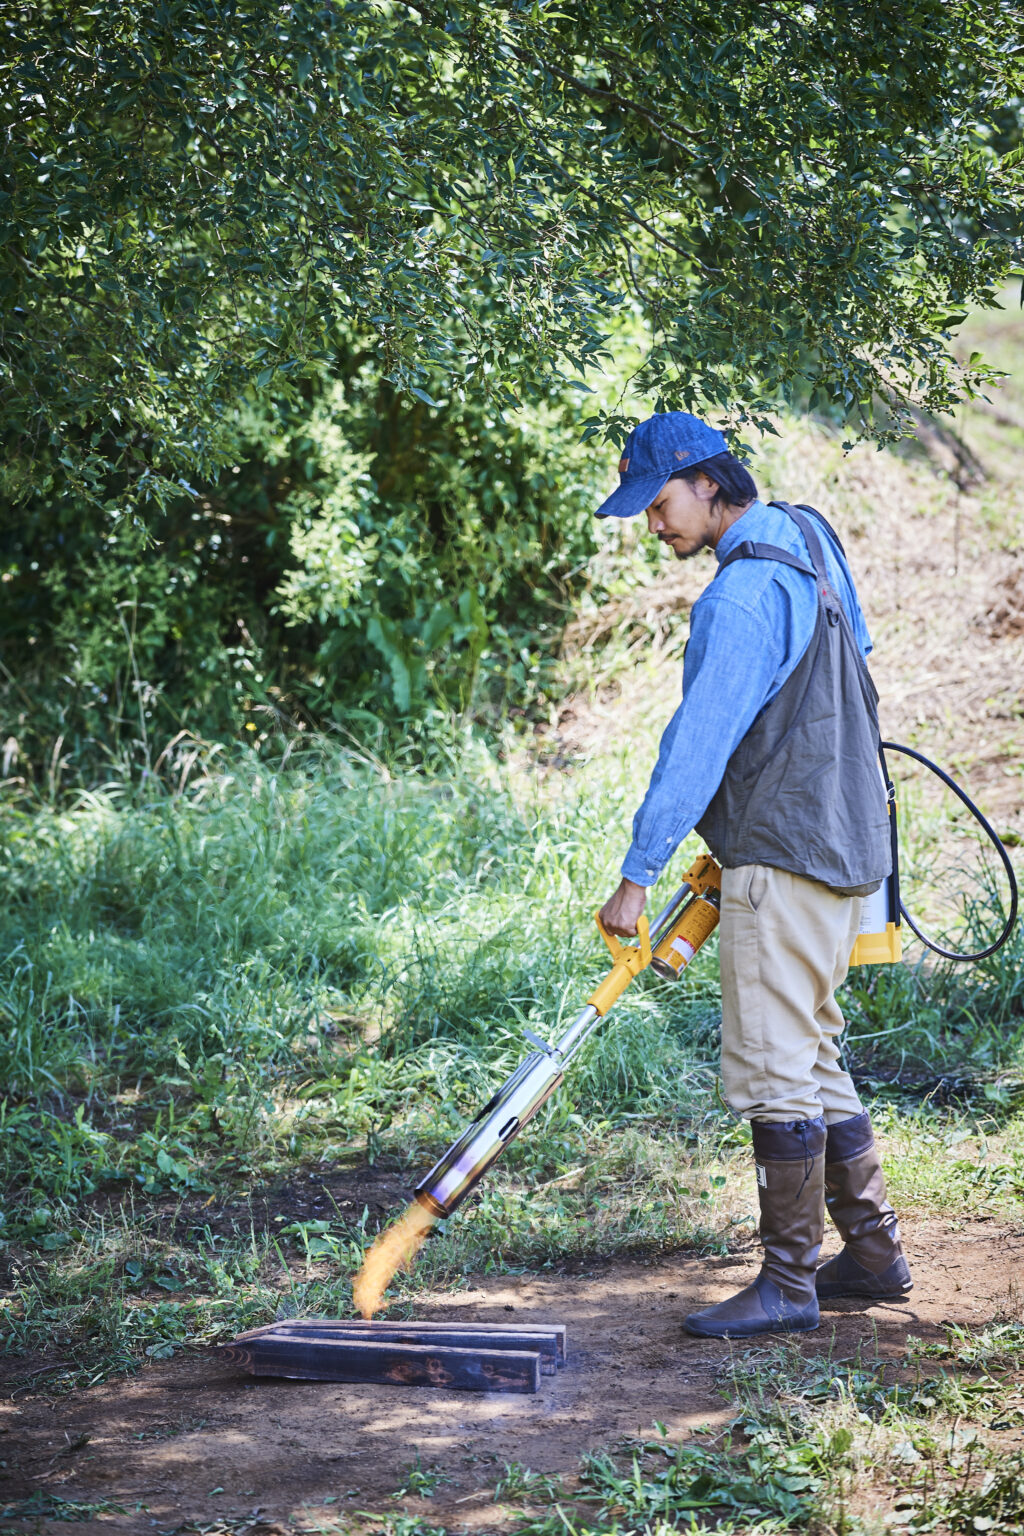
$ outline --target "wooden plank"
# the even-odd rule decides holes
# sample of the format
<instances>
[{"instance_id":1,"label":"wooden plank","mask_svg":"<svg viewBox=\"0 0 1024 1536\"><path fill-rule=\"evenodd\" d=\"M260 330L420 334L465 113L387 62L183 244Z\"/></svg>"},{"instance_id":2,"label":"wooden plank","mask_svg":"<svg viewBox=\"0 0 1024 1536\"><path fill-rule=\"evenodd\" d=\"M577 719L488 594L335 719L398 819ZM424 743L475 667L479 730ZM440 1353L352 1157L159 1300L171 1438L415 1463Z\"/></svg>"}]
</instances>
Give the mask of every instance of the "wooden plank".
<instances>
[{"instance_id":1,"label":"wooden plank","mask_svg":"<svg viewBox=\"0 0 1024 1536\"><path fill-rule=\"evenodd\" d=\"M489 1391L535 1392L540 1384L540 1357L534 1352L467 1350L440 1345L392 1345L370 1341L315 1338L277 1334L257 1340L219 1346L219 1356L258 1375L333 1381L387 1382Z\"/></svg>"},{"instance_id":2,"label":"wooden plank","mask_svg":"<svg viewBox=\"0 0 1024 1536\"><path fill-rule=\"evenodd\" d=\"M427 1321L416 1320L415 1327L432 1332L443 1333L464 1329L484 1333L512 1333L525 1335L542 1334L555 1336L559 1366L563 1365L566 1357L566 1325L542 1322L517 1323L467 1321ZM378 1321L355 1319L356 1325L369 1329L382 1326Z\"/></svg>"},{"instance_id":3,"label":"wooden plank","mask_svg":"<svg viewBox=\"0 0 1024 1536\"><path fill-rule=\"evenodd\" d=\"M463 1355L489 1358L494 1354L535 1357L540 1361L540 1374L554 1374L556 1369L553 1359L546 1363L541 1352L519 1341L518 1348L510 1348L507 1344L499 1349L493 1348L490 1342L482 1343L477 1339L467 1343L461 1336L451 1335L405 1339L375 1338L368 1340L364 1337L334 1330L327 1332L296 1330L287 1325L278 1325L278 1329L258 1343L263 1350L269 1341L290 1341L303 1345L312 1343L324 1352L326 1358L333 1352L347 1356L371 1348L390 1348L397 1352L411 1351L412 1358L422 1358L418 1352L451 1352L457 1361Z\"/></svg>"},{"instance_id":4,"label":"wooden plank","mask_svg":"<svg viewBox=\"0 0 1024 1536\"><path fill-rule=\"evenodd\" d=\"M373 1325L372 1341L411 1344L442 1343L452 1348L523 1351L540 1354L542 1374L554 1374L559 1366L559 1339L555 1333L536 1329L507 1330L484 1330L470 1323L437 1331L417 1322L395 1323L380 1322ZM325 1340L367 1340L368 1332L362 1322L329 1320L311 1318L280 1321L268 1327L240 1335L241 1340L284 1335L316 1337Z\"/></svg>"},{"instance_id":5,"label":"wooden plank","mask_svg":"<svg viewBox=\"0 0 1024 1536\"><path fill-rule=\"evenodd\" d=\"M221 1359L255 1375L355 1383L364 1382L482 1391L533 1393L540 1388L541 1358L536 1352L456 1348L440 1343L424 1345L395 1344L359 1339L339 1339L332 1342L309 1335L265 1335L216 1347Z\"/></svg>"},{"instance_id":6,"label":"wooden plank","mask_svg":"<svg viewBox=\"0 0 1024 1536\"><path fill-rule=\"evenodd\" d=\"M566 1325L550 1323L508 1323L464 1321L408 1320L402 1321L351 1319L296 1318L277 1321L242 1333L238 1337L244 1340L261 1336L283 1327L316 1327L350 1332L368 1337L377 1337L380 1330L398 1328L416 1333L417 1337L439 1336L465 1332L482 1335L513 1335L524 1339L523 1348L533 1348L524 1341L539 1336L554 1337L558 1366L564 1365L566 1356Z\"/></svg>"},{"instance_id":7,"label":"wooden plank","mask_svg":"<svg viewBox=\"0 0 1024 1536\"><path fill-rule=\"evenodd\" d=\"M496 1350L535 1353L540 1356L542 1374L554 1375L558 1367L557 1344L553 1335L535 1334L484 1333L468 1328L437 1334L411 1327L381 1327L374 1330L372 1341L365 1341L365 1334L349 1329L305 1324L299 1326L291 1325L282 1331L293 1336L316 1337L327 1343L337 1340L347 1343L376 1342L415 1345L433 1345L470 1350Z\"/></svg>"}]
</instances>

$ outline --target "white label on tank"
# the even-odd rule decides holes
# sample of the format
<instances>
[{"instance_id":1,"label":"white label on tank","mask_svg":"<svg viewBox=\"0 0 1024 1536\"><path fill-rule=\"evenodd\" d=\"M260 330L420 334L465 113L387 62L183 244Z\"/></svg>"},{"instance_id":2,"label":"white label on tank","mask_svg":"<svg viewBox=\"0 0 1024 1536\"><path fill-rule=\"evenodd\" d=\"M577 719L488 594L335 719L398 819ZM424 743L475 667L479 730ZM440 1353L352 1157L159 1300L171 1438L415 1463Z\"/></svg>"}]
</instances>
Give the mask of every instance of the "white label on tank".
<instances>
[{"instance_id":1,"label":"white label on tank","mask_svg":"<svg viewBox=\"0 0 1024 1536\"><path fill-rule=\"evenodd\" d=\"M863 902L859 932L863 934L885 934L888 920L889 903L888 899L889 877L887 877L877 891L863 898Z\"/></svg>"},{"instance_id":2,"label":"white label on tank","mask_svg":"<svg viewBox=\"0 0 1024 1536\"><path fill-rule=\"evenodd\" d=\"M677 936L672 942L671 949L683 957L684 963L688 963L693 957L696 952L695 947L685 939Z\"/></svg>"}]
</instances>

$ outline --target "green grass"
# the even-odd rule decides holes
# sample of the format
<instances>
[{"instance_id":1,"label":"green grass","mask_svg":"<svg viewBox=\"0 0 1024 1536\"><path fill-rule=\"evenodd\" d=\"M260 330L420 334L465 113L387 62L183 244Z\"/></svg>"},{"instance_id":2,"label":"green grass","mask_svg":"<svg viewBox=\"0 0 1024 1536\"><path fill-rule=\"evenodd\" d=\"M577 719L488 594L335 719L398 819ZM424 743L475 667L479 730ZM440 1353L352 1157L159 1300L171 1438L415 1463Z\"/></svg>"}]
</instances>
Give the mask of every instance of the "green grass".
<instances>
[{"instance_id":1,"label":"green grass","mask_svg":"<svg viewBox=\"0 0 1024 1536\"><path fill-rule=\"evenodd\" d=\"M738 1349L721 1371L719 1388L733 1415L723 1429L696 1431L681 1442L656 1423L655 1434L587 1455L574 1478L541 1477L520 1464L509 1465L495 1486L495 1500L523 1511L513 1527L517 1536L627 1536L678 1531L732 1533L832 1532L840 1536L869 1536L879 1531L1013 1532L1022 1530L1024 1470L1019 1452L1007 1453L986 1434L1024 1423L1024 1401L1019 1382L1019 1360L1008 1327L976 1335L950 1328L948 1345L923 1347L902 1363L876 1360L866 1348L854 1359L808 1354L797 1339ZM958 1361L958 1370L936 1369L930 1360L937 1354Z\"/></svg>"},{"instance_id":2,"label":"green grass","mask_svg":"<svg viewBox=\"0 0 1024 1536\"><path fill-rule=\"evenodd\" d=\"M75 810L6 818L2 855L9 900L0 928L7 1189L72 1204L113 1179L154 1195L209 1191L209 1180L354 1149L380 1135L443 1141L519 1053L522 1023L549 1031L577 1006L604 967L587 918L588 895L605 881L599 806L572 799L544 807L517 804L508 787L480 781L471 762L446 782L392 781L339 757L275 773L250 761L181 800L155 792L138 804L93 795ZM675 1071L690 1018L714 1015L708 966L678 997L646 983L635 990L573 1079L576 1091L615 1116L693 1099L702 1083L695 1064L682 1077Z\"/></svg>"},{"instance_id":3,"label":"green grass","mask_svg":"<svg viewBox=\"0 0 1024 1536\"><path fill-rule=\"evenodd\" d=\"M327 1206L315 1218L252 1226L244 1205L248 1190L299 1176L319 1184L331 1169L380 1160L412 1169L435 1157L522 1053L521 1024L548 1032L579 1004L606 967L591 927L589 894L607 880L600 807L577 796L519 798L482 753L442 781L393 777L339 754L316 753L277 772L249 759L175 797L153 786L141 797L93 793L73 808L6 815L1 853L10 900L0 924L4 1227L13 1284L5 1300L7 1347L16 1352L54 1341L77 1382L219 1336L272 1314L284 1293L294 1305L349 1310L348 1282L375 1228ZM722 1245L720 1141L727 1151L733 1125L712 1102L713 1073L688 1041L714 1019L713 956L683 990L648 981L635 988L571 1079L466 1217L431 1241L414 1283L454 1283L470 1269L549 1264L564 1252L608 1252L682 1244ZM698 1138L692 1147L647 1155L651 1121Z\"/></svg>"},{"instance_id":4,"label":"green grass","mask_svg":"<svg viewBox=\"0 0 1024 1536\"><path fill-rule=\"evenodd\" d=\"M0 1154L10 1286L4 1298L5 1348L15 1353L55 1343L66 1382L84 1382L224 1335L289 1307L347 1312L350 1281L377 1223L332 1204L331 1173L377 1162L411 1173L428 1165L521 1056L523 1023L547 1035L580 1005L607 965L591 923L597 897L614 885L619 784L613 776L533 781L467 745L464 759L444 775L394 774L324 747L276 768L245 756L176 796L153 784L139 793L95 792L69 807L4 812L0 848L7 902L0 924L0 1070L7 1089L0 1108ZM751 1228L746 1129L727 1114L716 1091L717 977L713 942L678 985L647 975L634 984L535 1125L512 1146L478 1197L430 1240L414 1272L390 1292L399 1306L424 1286L458 1285L466 1274L684 1247L720 1252ZM948 967L902 966L855 973L846 992L852 1062L875 1088L879 1124L899 1151L894 1188L905 1203L970 1212L1017 1209L1024 1196L1024 1144L1018 1087L1022 987L1019 936L1000 958L965 975ZM300 1178L324 1194L314 1214L259 1215L248 1194Z\"/></svg>"}]
</instances>

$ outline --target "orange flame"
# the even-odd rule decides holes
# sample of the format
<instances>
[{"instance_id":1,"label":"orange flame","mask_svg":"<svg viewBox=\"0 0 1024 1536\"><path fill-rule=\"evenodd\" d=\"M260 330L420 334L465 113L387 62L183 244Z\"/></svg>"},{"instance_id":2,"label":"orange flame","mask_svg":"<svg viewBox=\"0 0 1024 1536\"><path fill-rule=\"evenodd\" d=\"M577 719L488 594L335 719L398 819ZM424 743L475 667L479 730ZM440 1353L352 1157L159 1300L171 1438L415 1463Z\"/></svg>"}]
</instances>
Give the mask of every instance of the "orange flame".
<instances>
[{"instance_id":1,"label":"orange flame","mask_svg":"<svg viewBox=\"0 0 1024 1536\"><path fill-rule=\"evenodd\" d=\"M436 1218L414 1201L396 1223L380 1234L365 1257L362 1265L353 1282L353 1301L364 1319L370 1319L380 1307L384 1292L399 1268L408 1268L435 1224Z\"/></svg>"}]
</instances>

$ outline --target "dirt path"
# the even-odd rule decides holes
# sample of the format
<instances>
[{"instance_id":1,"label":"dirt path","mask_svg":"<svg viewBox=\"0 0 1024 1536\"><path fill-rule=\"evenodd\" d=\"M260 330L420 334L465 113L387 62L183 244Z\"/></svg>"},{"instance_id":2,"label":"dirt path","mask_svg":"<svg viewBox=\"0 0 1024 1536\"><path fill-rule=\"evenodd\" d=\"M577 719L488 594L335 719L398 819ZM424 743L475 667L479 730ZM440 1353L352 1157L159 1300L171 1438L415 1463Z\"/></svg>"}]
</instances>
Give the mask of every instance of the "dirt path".
<instances>
[{"instance_id":1,"label":"dirt path","mask_svg":"<svg viewBox=\"0 0 1024 1536\"><path fill-rule=\"evenodd\" d=\"M17 1388L25 1363L12 1363L0 1406L0 1452L8 1473L0 1488L5 1502L42 1490L68 1500L118 1502L131 1513L104 1515L75 1529L143 1533L195 1530L263 1533L330 1530L357 1510L415 1517L454 1530L494 1530L512 1516L494 1505L492 1492L506 1462L517 1462L540 1473L573 1473L583 1452L650 1429L656 1419L679 1437L698 1425L724 1422L731 1410L718 1388L720 1368L735 1345L690 1339L679 1328L684 1311L722 1298L755 1273L755 1248L708 1261L681 1255L650 1262L608 1263L582 1274L484 1278L459 1295L426 1298L420 1315L453 1319L562 1321L568 1326L568 1367L533 1396L457 1394L418 1389L249 1380L213 1359L190 1357L152 1365L137 1375L48 1403ZM899 1305L833 1304L818 1332L799 1341L802 1351L849 1359L861 1347L884 1358L900 1356L908 1334L941 1339L943 1322L981 1327L993 1319L1020 1318L1024 1230L982 1222L911 1221L904 1226L918 1284L909 1302ZM422 1469L440 1468L447 1478L429 1499L416 1496L406 1479L417 1458ZM11 1528L67 1531L67 1525L46 1521Z\"/></svg>"}]
</instances>

